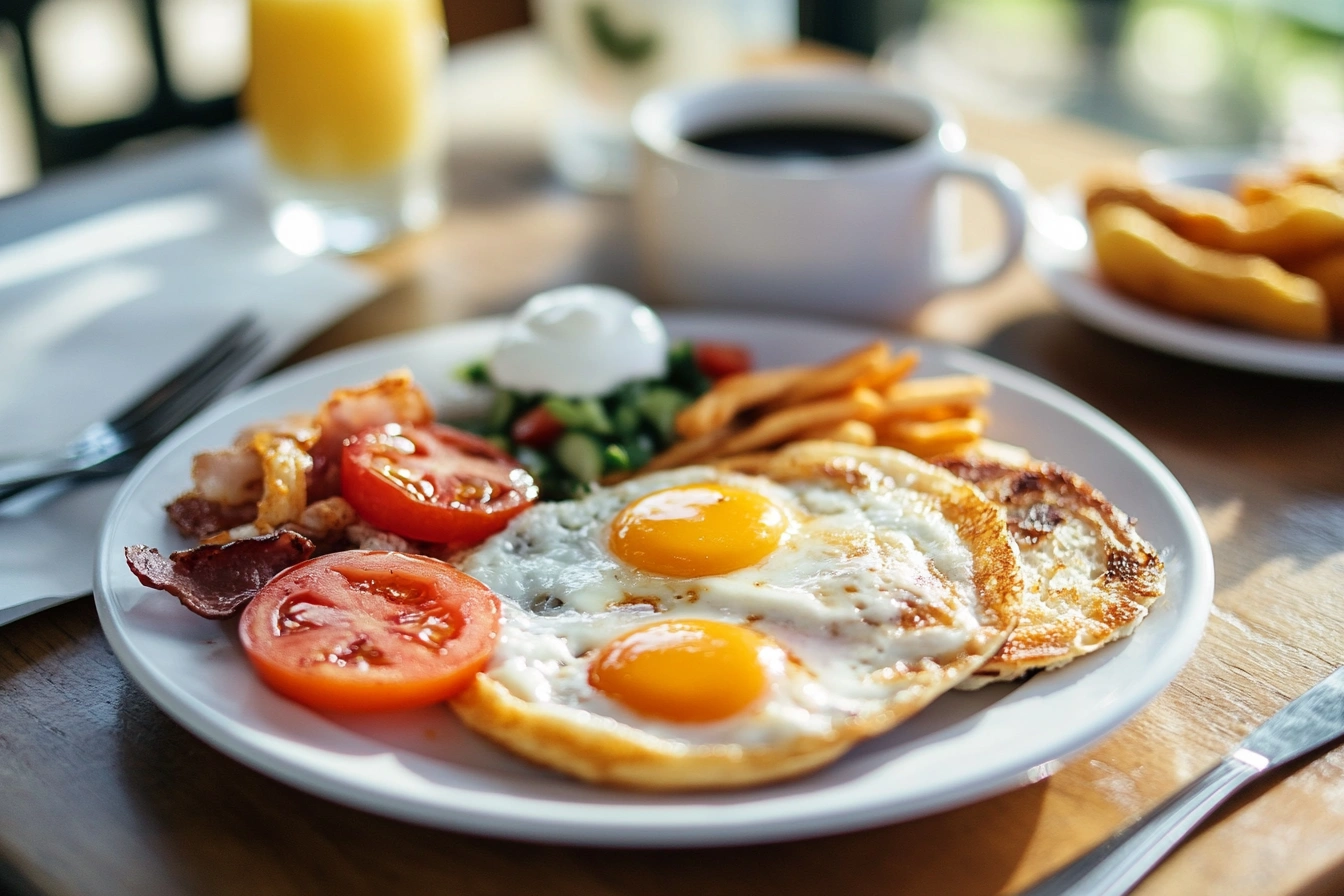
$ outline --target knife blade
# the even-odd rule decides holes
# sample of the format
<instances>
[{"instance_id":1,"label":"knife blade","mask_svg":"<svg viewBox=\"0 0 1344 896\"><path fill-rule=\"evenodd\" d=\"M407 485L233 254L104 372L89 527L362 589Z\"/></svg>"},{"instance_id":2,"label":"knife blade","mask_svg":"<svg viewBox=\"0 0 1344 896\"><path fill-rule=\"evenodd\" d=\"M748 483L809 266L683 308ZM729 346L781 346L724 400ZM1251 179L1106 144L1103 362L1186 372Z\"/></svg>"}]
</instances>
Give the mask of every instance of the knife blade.
<instances>
[{"instance_id":1,"label":"knife blade","mask_svg":"<svg viewBox=\"0 0 1344 896\"><path fill-rule=\"evenodd\" d=\"M1122 896L1136 886L1152 869L1222 803L1261 775L1344 736L1344 667L1340 668L1279 710L1242 740L1229 755L1154 809L1073 862L1018 895L1023 896Z\"/></svg>"},{"instance_id":2,"label":"knife blade","mask_svg":"<svg viewBox=\"0 0 1344 896\"><path fill-rule=\"evenodd\" d=\"M1289 703L1263 723L1241 742L1238 749L1248 751L1264 758L1266 764L1262 771L1285 764L1344 735L1344 667L1341 667L1303 694Z\"/></svg>"}]
</instances>

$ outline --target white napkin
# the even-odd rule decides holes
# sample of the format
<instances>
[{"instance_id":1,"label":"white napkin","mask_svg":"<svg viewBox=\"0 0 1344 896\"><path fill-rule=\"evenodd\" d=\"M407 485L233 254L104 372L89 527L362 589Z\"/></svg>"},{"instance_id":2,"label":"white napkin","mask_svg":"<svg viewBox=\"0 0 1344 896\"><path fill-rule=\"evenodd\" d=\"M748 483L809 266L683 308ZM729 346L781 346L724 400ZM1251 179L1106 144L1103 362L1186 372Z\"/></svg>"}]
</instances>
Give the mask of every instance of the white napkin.
<instances>
[{"instance_id":1,"label":"white napkin","mask_svg":"<svg viewBox=\"0 0 1344 896\"><path fill-rule=\"evenodd\" d=\"M266 353L253 364L253 375L270 367L323 327L376 294L380 285L371 274L335 258L304 259L275 243L247 172L254 164L243 138L235 134L200 145L195 165L190 148L173 151L164 177L119 163L115 177L107 178L112 193L124 193L129 183L168 189L185 184L191 189L157 194L0 247L0 438L0 455L43 450L61 445L89 423L109 415L185 361L246 310L254 312L270 338ZM91 590L97 533L120 479L84 486L64 493L23 516L0 516L0 625ZM21 203L47 214L64 200L78 211L88 208L88 191L99 187L92 172L42 195L20 197ZM0 205L0 233L24 209ZM221 178L199 168L219 166L222 157L230 163Z\"/></svg>"}]
</instances>

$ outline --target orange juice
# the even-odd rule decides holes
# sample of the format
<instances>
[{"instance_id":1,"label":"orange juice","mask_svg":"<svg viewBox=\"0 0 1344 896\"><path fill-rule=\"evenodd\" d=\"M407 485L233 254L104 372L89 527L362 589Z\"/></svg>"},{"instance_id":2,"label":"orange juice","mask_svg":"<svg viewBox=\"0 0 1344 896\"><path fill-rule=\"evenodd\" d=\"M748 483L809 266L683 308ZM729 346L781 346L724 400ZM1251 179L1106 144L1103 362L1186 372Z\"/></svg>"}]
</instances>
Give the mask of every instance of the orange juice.
<instances>
[{"instance_id":1,"label":"orange juice","mask_svg":"<svg viewBox=\"0 0 1344 896\"><path fill-rule=\"evenodd\" d=\"M390 171L406 160L425 136L434 69L443 54L444 28L439 0L251 0L251 70L244 96L245 111L258 130L273 164L289 174L316 179L363 178Z\"/></svg>"}]
</instances>

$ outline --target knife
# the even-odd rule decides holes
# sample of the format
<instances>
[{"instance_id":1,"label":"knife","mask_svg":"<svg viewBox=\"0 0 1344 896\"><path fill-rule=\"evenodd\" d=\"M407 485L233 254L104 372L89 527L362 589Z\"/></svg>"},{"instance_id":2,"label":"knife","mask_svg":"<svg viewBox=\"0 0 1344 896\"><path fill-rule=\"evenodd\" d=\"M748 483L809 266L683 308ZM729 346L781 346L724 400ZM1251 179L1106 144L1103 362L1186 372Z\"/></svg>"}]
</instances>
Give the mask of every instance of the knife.
<instances>
[{"instance_id":1,"label":"knife","mask_svg":"<svg viewBox=\"0 0 1344 896\"><path fill-rule=\"evenodd\" d=\"M1244 739L1233 752L1153 810L1056 873L1023 892L1018 896L1122 896L1136 886L1157 864L1222 803L1259 776L1344 736L1344 667L1340 668L1275 714Z\"/></svg>"}]
</instances>

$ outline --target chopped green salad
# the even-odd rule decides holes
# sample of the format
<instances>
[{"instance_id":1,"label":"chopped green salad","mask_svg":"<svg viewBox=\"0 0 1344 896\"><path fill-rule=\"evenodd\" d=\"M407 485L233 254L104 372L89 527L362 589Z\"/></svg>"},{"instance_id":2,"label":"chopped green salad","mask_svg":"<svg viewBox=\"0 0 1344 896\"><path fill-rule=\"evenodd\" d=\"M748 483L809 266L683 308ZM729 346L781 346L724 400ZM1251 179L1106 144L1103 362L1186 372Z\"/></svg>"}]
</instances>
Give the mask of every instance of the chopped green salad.
<instances>
[{"instance_id":1,"label":"chopped green salad","mask_svg":"<svg viewBox=\"0 0 1344 896\"><path fill-rule=\"evenodd\" d=\"M695 348L687 341L669 347L667 374L659 379L628 382L602 397L570 398L542 393L527 393L497 387L488 416L465 425L516 458L540 484L542 499L559 500L579 496L605 476L639 469L676 440L674 423L677 413L709 389L711 381L697 364ZM484 360L469 365L458 374L463 380L494 387Z\"/></svg>"}]
</instances>

